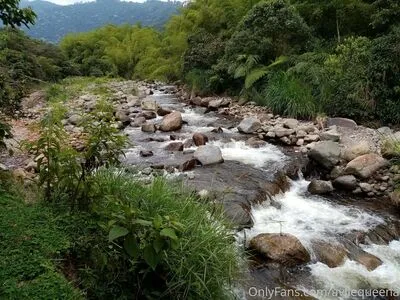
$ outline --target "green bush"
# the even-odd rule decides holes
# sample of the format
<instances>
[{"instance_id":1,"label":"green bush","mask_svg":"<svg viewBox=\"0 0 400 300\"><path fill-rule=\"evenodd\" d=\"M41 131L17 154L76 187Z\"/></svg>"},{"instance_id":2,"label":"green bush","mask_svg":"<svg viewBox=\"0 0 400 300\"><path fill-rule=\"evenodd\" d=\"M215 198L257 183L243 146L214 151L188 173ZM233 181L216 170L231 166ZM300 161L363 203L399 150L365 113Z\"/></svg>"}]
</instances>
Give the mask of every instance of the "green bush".
<instances>
[{"instance_id":1,"label":"green bush","mask_svg":"<svg viewBox=\"0 0 400 300\"><path fill-rule=\"evenodd\" d=\"M300 81L294 77L284 72L279 72L273 76L266 87L261 99L259 99L259 103L272 109L274 113L297 118L307 118L305 119L313 118L318 112L318 108L309 86Z\"/></svg>"},{"instance_id":2,"label":"green bush","mask_svg":"<svg viewBox=\"0 0 400 300\"><path fill-rule=\"evenodd\" d=\"M163 179L156 179L149 187L140 184L130 175L121 171L101 170L92 176L96 187L92 209L103 230L103 236L109 239L103 239L103 244L93 245L90 257L94 257L86 278L97 278L96 282L84 281L91 297L104 299L131 298L133 294L138 299L146 297L173 299L225 299L233 297L232 283L238 278L240 254L236 248L234 238L221 213L210 205L198 202L195 196L184 191L181 187Z\"/></svg>"}]
</instances>

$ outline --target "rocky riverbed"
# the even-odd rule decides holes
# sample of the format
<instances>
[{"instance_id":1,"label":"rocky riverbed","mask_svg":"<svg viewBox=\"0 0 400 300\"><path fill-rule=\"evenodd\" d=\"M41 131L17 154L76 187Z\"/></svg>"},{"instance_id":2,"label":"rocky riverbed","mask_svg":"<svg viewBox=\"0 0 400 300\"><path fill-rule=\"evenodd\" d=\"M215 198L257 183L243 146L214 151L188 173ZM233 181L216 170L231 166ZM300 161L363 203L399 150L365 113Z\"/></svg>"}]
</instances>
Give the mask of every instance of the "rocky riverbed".
<instances>
[{"instance_id":1,"label":"rocky riverbed","mask_svg":"<svg viewBox=\"0 0 400 300\"><path fill-rule=\"evenodd\" d=\"M317 296L314 291L318 289L374 289L400 292L400 229L397 194L393 189L400 176L400 168L391 167L388 160L382 156L382 141L400 135L389 128L375 130L358 125L352 120L340 118L327 118L316 122L295 120L274 115L267 109L251 103L244 104L227 97L196 97L174 86L127 81L108 83L120 128L129 136L132 146L125 151L124 166L135 169L139 179L147 183L155 176L163 175L181 181L200 195L223 206L226 216L237 227L239 244L249 249L251 254L248 276L239 293L246 299L259 299L251 291L277 287L299 290L305 298L338 299L331 295ZM69 112L63 124L72 137L71 142L78 150L80 146L80 119L82 111L91 111L100 97L88 92L69 102ZM13 126L18 141L31 136L25 133L20 130L42 115L43 102L36 99L23 113L24 117ZM17 158L6 160L2 168L13 168L21 176L35 177L34 163L22 153ZM291 299L275 295L275 299ZM361 299L348 297L342 299Z\"/></svg>"}]
</instances>

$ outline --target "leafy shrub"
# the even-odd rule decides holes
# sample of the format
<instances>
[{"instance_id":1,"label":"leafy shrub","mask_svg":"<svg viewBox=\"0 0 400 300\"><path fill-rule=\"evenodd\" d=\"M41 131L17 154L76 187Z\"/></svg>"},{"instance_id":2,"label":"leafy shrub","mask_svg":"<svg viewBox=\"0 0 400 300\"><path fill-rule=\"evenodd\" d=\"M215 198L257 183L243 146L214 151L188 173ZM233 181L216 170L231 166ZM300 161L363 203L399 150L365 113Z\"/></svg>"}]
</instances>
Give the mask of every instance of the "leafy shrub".
<instances>
[{"instance_id":1,"label":"leafy shrub","mask_svg":"<svg viewBox=\"0 0 400 300\"><path fill-rule=\"evenodd\" d=\"M144 186L136 181L133 176L123 172L103 169L93 174L93 181L96 186L92 208L103 229L103 235L109 238L103 240L105 244L93 245L91 257L97 257L96 264L93 260L90 274L98 279L94 286L88 287L93 297L112 299L135 294L139 299L145 296L172 299L226 299L232 296L232 281L237 278L239 265L239 254L235 246L235 241L220 212L207 204L198 202L194 196L186 192L180 187L162 179L157 179L149 186ZM112 280L118 274L119 280Z\"/></svg>"},{"instance_id":2,"label":"leafy shrub","mask_svg":"<svg viewBox=\"0 0 400 300\"><path fill-rule=\"evenodd\" d=\"M279 72L271 78L260 101L259 99L260 104L264 105L272 109L274 113L285 115L297 118L311 118L315 116L318 111L316 103L311 91L310 87L305 84L294 77L284 72Z\"/></svg>"}]
</instances>

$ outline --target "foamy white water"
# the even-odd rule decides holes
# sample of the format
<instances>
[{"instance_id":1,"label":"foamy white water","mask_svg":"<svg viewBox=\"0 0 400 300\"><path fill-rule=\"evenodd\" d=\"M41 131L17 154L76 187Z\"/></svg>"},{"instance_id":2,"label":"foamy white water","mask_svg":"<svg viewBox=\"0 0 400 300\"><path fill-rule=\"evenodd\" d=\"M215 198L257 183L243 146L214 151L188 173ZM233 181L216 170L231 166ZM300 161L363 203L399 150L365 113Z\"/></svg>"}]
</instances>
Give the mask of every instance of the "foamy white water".
<instances>
[{"instance_id":1,"label":"foamy white water","mask_svg":"<svg viewBox=\"0 0 400 300\"><path fill-rule=\"evenodd\" d=\"M272 206L268 203L266 203L253 207L252 212L254 223L254 227L246 231L246 236L250 238L262 233L277 233L282 232L291 234L295 236L302 242L305 247L310 248L311 241L317 239L334 240L337 235L341 234L348 233L354 230L361 231L366 231L377 226L378 224L385 223L383 219L356 208L334 204L320 197L308 195L306 192L309 182L303 180L292 182L292 188L286 193L275 198L276 205Z\"/></svg>"},{"instance_id":2,"label":"foamy white water","mask_svg":"<svg viewBox=\"0 0 400 300\"><path fill-rule=\"evenodd\" d=\"M364 250L380 258L384 263L373 271L368 271L364 266L354 261L348 260L342 265L335 268L331 268L321 263L317 263L310 266L313 277L317 285L316 289L343 291L347 292L347 298L345 295L340 299L361 299L362 297L349 296L349 291L358 291L362 293L372 289L386 289L396 293L400 298L400 241L393 241L388 245L372 245L363 247ZM318 299L327 300L336 299L338 298L331 295L319 295ZM306 291L315 296L317 295L313 291L305 289Z\"/></svg>"}]
</instances>

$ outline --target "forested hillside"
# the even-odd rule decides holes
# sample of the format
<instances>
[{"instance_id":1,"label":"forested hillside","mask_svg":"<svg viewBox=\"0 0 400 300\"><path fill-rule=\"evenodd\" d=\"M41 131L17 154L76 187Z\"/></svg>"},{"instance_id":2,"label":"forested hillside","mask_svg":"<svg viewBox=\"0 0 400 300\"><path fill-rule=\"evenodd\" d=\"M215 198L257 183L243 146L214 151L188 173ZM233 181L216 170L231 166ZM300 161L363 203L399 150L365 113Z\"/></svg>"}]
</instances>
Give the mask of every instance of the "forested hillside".
<instances>
[{"instance_id":1,"label":"forested hillside","mask_svg":"<svg viewBox=\"0 0 400 300\"><path fill-rule=\"evenodd\" d=\"M160 29L171 16L178 13L181 3L172 1L165 2L161 1L147 1L143 3L127 2L116 0L99 0L94 2L80 3L64 6L41 0L29 1L25 0L21 2L21 6L31 6L37 15L37 19L34 25L25 30L27 34L35 38L42 39L51 42L58 42L64 35L74 32L84 32L108 24L134 24L139 23L145 26L150 26Z\"/></svg>"},{"instance_id":2,"label":"forested hillside","mask_svg":"<svg viewBox=\"0 0 400 300\"><path fill-rule=\"evenodd\" d=\"M195 0L182 10L181 14L171 18L162 32L140 27L108 27L84 34L68 36L61 43L62 50L73 63L79 64L83 74L102 75L115 75L172 81L182 80L199 93L204 94L227 92L244 97L270 107L277 113L307 118L323 113L335 116L346 116L365 121L376 119L386 122L400 122L399 82L400 52L398 47L400 38L398 25L400 12L399 2L392 0L349 0L345 1L281 0L260 1L228 0L209 1Z\"/></svg>"}]
</instances>

